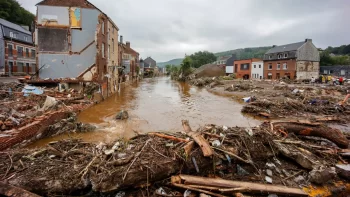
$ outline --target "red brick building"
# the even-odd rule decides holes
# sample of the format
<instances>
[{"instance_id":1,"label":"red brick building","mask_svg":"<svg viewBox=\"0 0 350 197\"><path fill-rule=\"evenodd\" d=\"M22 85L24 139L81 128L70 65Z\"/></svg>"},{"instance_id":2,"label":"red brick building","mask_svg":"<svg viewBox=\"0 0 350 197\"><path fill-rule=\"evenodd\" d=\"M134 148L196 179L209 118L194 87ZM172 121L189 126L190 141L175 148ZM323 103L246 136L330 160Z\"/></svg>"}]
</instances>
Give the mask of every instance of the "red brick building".
<instances>
[{"instance_id":1,"label":"red brick building","mask_svg":"<svg viewBox=\"0 0 350 197\"><path fill-rule=\"evenodd\" d=\"M236 78L249 79L251 75L252 66L252 62L263 61L260 59L256 58L252 58L250 59L238 60L234 60L234 73L236 74Z\"/></svg>"},{"instance_id":2,"label":"red brick building","mask_svg":"<svg viewBox=\"0 0 350 197\"><path fill-rule=\"evenodd\" d=\"M265 53L264 58L264 79L279 79L285 77L292 79L302 80L305 79L318 78L319 74L320 67L319 65L320 57L318 49L313 44L311 39L305 39L305 41L278 46L273 46L270 50Z\"/></svg>"},{"instance_id":3,"label":"red brick building","mask_svg":"<svg viewBox=\"0 0 350 197\"><path fill-rule=\"evenodd\" d=\"M16 75L18 76L30 74L34 74L36 71L36 52L35 47L33 44L32 33L23 27L0 18L0 74L8 76Z\"/></svg>"}]
</instances>

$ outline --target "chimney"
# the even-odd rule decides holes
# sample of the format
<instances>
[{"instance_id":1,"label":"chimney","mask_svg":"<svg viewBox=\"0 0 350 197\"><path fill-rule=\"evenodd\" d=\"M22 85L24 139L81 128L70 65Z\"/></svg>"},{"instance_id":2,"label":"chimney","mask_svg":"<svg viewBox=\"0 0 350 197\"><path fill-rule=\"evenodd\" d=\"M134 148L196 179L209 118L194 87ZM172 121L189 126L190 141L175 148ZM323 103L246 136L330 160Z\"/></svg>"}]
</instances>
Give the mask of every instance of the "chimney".
<instances>
[{"instance_id":1,"label":"chimney","mask_svg":"<svg viewBox=\"0 0 350 197\"><path fill-rule=\"evenodd\" d=\"M120 43L123 44L123 37L124 36L120 35Z\"/></svg>"},{"instance_id":2,"label":"chimney","mask_svg":"<svg viewBox=\"0 0 350 197\"><path fill-rule=\"evenodd\" d=\"M276 45L273 45L272 48L276 47Z\"/></svg>"},{"instance_id":3,"label":"chimney","mask_svg":"<svg viewBox=\"0 0 350 197\"><path fill-rule=\"evenodd\" d=\"M130 42L128 40L126 43L126 47L129 48L130 48Z\"/></svg>"},{"instance_id":4,"label":"chimney","mask_svg":"<svg viewBox=\"0 0 350 197\"><path fill-rule=\"evenodd\" d=\"M307 39L309 38L305 39L305 42L312 42L312 39Z\"/></svg>"}]
</instances>

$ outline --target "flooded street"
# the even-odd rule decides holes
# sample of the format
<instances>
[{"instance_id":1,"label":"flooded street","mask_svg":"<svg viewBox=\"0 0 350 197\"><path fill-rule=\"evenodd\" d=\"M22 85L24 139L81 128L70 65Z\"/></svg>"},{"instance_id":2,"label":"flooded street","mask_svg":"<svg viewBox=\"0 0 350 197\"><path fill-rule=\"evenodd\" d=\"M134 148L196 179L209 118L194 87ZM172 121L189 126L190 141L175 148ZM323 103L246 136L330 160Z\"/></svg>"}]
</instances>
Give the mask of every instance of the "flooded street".
<instances>
[{"instance_id":1,"label":"flooded street","mask_svg":"<svg viewBox=\"0 0 350 197\"><path fill-rule=\"evenodd\" d=\"M153 79L145 79L139 82L121 89L121 93L111 96L106 100L80 113L77 120L86 123L91 123L98 127L97 131L86 133L68 134L42 140L34 144L34 146L52 141L70 137L77 137L89 142L112 142L119 137L129 138L135 135L135 132L140 133L160 131L169 131L174 132L182 130L181 120L186 119L190 121L191 126L195 129L206 124L214 124L230 126L255 126L259 124L259 121L240 113L243 104L238 103L228 96L222 95L217 95L209 92L204 88L193 87L185 83L170 80L167 76ZM114 120L115 115L122 110L128 111L130 118L122 121L118 120Z\"/></svg>"}]
</instances>

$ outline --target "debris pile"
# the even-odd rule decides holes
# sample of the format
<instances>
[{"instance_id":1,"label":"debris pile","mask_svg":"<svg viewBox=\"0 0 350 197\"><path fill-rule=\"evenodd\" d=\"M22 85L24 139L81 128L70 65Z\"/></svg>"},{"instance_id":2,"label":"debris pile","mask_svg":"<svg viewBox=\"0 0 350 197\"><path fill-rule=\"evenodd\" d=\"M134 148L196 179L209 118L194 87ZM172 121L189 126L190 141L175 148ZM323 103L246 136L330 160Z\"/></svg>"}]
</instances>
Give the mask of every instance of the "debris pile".
<instances>
[{"instance_id":1,"label":"debris pile","mask_svg":"<svg viewBox=\"0 0 350 197\"><path fill-rule=\"evenodd\" d=\"M220 79L219 79L216 77L202 77L204 78L193 79L190 81L188 82L192 85L194 85L200 87L207 87L212 88L219 85L223 85L223 84Z\"/></svg>"},{"instance_id":2,"label":"debris pile","mask_svg":"<svg viewBox=\"0 0 350 197\"><path fill-rule=\"evenodd\" d=\"M195 131L191 130L188 121L183 121L184 134L152 133L137 136L127 141L119 140L110 145L85 143L77 140L67 140L51 143L42 149L30 150L14 150L0 153L0 176L7 184L20 188L25 188L30 191L41 195L54 194L98 195L102 193L115 195L128 194L129 190L140 195L185 196L189 194L204 194L212 196L239 195L250 194L267 196L268 194L306 196L318 185L322 185L333 195L339 196L346 193L350 186L344 177L349 171L348 167L349 157L344 154L349 152L348 147L349 141L341 132L321 124L317 125L303 122L267 122L257 127L247 128L207 125Z\"/></svg>"}]
</instances>

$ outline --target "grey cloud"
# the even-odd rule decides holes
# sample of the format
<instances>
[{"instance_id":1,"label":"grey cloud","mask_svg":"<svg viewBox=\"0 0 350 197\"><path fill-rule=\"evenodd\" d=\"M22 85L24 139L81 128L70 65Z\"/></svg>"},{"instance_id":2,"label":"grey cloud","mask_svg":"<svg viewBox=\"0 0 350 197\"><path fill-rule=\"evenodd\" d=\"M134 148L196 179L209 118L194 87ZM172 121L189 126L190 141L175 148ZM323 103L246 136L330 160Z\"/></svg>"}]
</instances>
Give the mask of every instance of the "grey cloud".
<instances>
[{"instance_id":1,"label":"grey cloud","mask_svg":"<svg viewBox=\"0 0 350 197\"><path fill-rule=\"evenodd\" d=\"M277 45L300 41L311 37L317 47L337 46L350 43L350 29L348 20L350 16L350 2L346 0L295 0L291 1L269 0L260 1L254 0L164 0L102 0L89 0L95 5L111 17L120 29L120 35L124 35L124 40L130 40L133 48L139 51L142 57L151 56L158 61L165 61L175 58L182 57L186 54L190 54L199 50L206 50L217 52L239 48ZM35 13L37 0L18 0L24 7Z\"/></svg>"}]
</instances>

